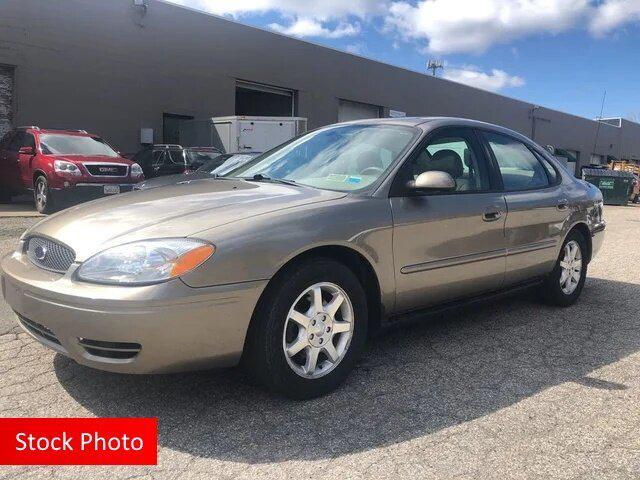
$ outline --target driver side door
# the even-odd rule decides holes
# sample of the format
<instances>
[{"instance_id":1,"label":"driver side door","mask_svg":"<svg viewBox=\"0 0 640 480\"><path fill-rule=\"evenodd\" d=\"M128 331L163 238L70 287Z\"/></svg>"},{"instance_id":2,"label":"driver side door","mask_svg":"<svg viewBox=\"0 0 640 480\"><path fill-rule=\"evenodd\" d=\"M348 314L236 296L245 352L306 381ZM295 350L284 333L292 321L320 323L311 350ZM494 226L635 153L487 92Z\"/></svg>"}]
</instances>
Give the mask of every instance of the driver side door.
<instances>
[{"instance_id":1,"label":"driver side door","mask_svg":"<svg viewBox=\"0 0 640 480\"><path fill-rule=\"evenodd\" d=\"M394 222L393 249L396 284L396 312L400 313L500 288L504 282L506 249L505 234L506 203L498 185L495 172L485 154L473 129L455 127L436 130L417 148L403 166L395 179L390 199ZM433 191L422 193L408 190L405 186L422 172L435 170L448 172L456 182L455 191Z\"/></svg>"}]
</instances>

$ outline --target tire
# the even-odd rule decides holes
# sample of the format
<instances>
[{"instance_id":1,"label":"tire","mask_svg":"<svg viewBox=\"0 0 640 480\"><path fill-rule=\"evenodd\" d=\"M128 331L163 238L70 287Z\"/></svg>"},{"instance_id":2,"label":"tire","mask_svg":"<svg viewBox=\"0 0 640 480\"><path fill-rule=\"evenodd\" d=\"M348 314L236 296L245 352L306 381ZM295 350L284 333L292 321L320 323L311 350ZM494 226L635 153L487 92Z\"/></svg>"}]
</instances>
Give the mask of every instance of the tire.
<instances>
[{"instance_id":1,"label":"tire","mask_svg":"<svg viewBox=\"0 0 640 480\"><path fill-rule=\"evenodd\" d=\"M587 244L583 235L579 231L575 230L568 235L563 244L557 261L554 269L545 281L541 292L543 300L548 304L563 307L569 306L576 302L580 295L583 288L587 272ZM573 261L570 255L575 255Z\"/></svg>"},{"instance_id":2,"label":"tire","mask_svg":"<svg viewBox=\"0 0 640 480\"><path fill-rule=\"evenodd\" d=\"M11 203L12 196L10 194L4 193L0 193L0 203Z\"/></svg>"},{"instance_id":3,"label":"tire","mask_svg":"<svg viewBox=\"0 0 640 480\"><path fill-rule=\"evenodd\" d=\"M357 277L348 267L332 259L316 258L296 264L278 276L268 287L254 314L245 351L244 366L257 380L271 390L293 399L308 399L323 395L335 389L345 380L363 351L367 336L367 303L365 293ZM316 292L319 288L323 306L319 312ZM312 370L312 360L317 352L317 364ZM340 303L339 296L344 297Z\"/></svg>"},{"instance_id":4,"label":"tire","mask_svg":"<svg viewBox=\"0 0 640 480\"><path fill-rule=\"evenodd\" d=\"M54 208L53 201L46 177L43 175L38 175L34 184L34 202L37 211L42 214L49 214L54 212Z\"/></svg>"}]
</instances>

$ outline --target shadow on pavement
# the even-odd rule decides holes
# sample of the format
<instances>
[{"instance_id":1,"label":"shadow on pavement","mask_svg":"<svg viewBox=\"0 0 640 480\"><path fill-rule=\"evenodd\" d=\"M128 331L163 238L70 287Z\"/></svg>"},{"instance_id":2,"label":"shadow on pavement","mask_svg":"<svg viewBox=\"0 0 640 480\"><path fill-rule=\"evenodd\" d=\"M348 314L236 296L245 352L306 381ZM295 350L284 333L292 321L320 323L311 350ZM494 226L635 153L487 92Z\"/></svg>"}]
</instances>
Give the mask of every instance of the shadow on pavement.
<instances>
[{"instance_id":1,"label":"shadow on pavement","mask_svg":"<svg viewBox=\"0 0 640 480\"><path fill-rule=\"evenodd\" d=\"M235 370L159 376L126 376L101 372L80 366L60 355L55 357L55 370L61 384L75 400L97 416L159 416L160 445L197 456L251 463L303 459L318 459L367 450L411 439L484 416L516 403L557 384L572 381L591 388L614 390L627 388L623 385L588 377L590 372L627 356L640 349L640 327L637 304L640 293L640 285L590 278L578 304L565 310L542 306L524 295L457 312L392 332L371 342L368 352L343 387L333 394L309 402L298 402L279 398L249 384L242 374Z\"/></svg>"}]
</instances>

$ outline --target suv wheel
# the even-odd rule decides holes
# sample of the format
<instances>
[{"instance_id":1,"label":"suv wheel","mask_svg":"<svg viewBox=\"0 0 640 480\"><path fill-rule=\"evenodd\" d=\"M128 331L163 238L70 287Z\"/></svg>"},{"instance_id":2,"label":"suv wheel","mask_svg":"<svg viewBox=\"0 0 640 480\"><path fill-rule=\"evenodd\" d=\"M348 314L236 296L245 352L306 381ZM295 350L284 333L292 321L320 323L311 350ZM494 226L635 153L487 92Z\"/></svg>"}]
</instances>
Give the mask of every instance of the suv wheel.
<instances>
[{"instance_id":1,"label":"suv wheel","mask_svg":"<svg viewBox=\"0 0 640 480\"><path fill-rule=\"evenodd\" d=\"M543 299L550 304L560 306L568 306L574 303L580 295L586 278L587 268L586 253L587 251L585 237L578 231L573 231L568 236L563 245L555 267L551 274L546 279L542 293Z\"/></svg>"},{"instance_id":2,"label":"suv wheel","mask_svg":"<svg viewBox=\"0 0 640 480\"><path fill-rule=\"evenodd\" d=\"M36 210L40 213L47 214L53 212L53 204L50 193L50 190L48 186L48 182L45 176L41 175L37 177L34 187L34 199Z\"/></svg>"},{"instance_id":3,"label":"suv wheel","mask_svg":"<svg viewBox=\"0 0 640 480\"><path fill-rule=\"evenodd\" d=\"M269 388L292 398L306 399L325 394L337 388L353 368L364 347L367 333L367 306L365 294L359 281L352 271L341 263L328 259L317 259L299 264L278 279L271 287L256 311L247 347L247 357L245 364L258 380Z\"/></svg>"}]
</instances>

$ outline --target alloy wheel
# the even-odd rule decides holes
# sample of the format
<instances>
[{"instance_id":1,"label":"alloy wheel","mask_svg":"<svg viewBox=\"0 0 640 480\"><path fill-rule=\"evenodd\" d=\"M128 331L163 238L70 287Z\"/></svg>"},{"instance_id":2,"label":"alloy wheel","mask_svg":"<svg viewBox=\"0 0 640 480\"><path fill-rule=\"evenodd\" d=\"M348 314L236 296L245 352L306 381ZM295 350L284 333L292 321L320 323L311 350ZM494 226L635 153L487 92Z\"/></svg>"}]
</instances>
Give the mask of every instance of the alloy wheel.
<instances>
[{"instance_id":1,"label":"alloy wheel","mask_svg":"<svg viewBox=\"0 0 640 480\"><path fill-rule=\"evenodd\" d=\"M343 289L334 283L322 282L310 286L295 300L288 313L283 332L283 349L287 362L294 372L305 378L313 379L321 377L332 371L346 355L353 335L354 323L354 309L350 299Z\"/></svg>"},{"instance_id":2,"label":"alloy wheel","mask_svg":"<svg viewBox=\"0 0 640 480\"><path fill-rule=\"evenodd\" d=\"M40 212L45 209L47 201L47 188L46 183L41 177L37 180L36 187L36 194L35 199L37 208Z\"/></svg>"},{"instance_id":3,"label":"alloy wheel","mask_svg":"<svg viewBox=\"0 0 640 480\"><path fill-rule=\"evenodd\" d=\"M582 272L582 256L580 246L575 240L570 240L564 247L563 252L563 256L560 261L561 273L559 281L562 292L566 295L571 295L577 288L581 278Z\"/></svg>"}]
</instances>

